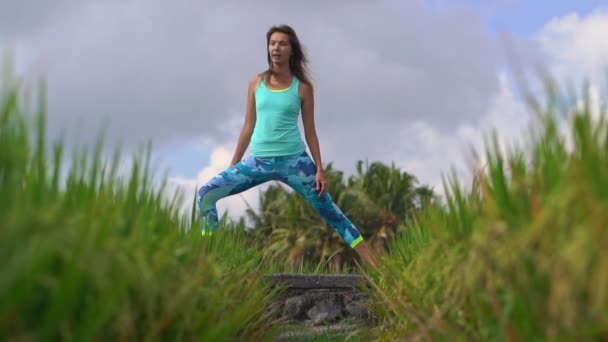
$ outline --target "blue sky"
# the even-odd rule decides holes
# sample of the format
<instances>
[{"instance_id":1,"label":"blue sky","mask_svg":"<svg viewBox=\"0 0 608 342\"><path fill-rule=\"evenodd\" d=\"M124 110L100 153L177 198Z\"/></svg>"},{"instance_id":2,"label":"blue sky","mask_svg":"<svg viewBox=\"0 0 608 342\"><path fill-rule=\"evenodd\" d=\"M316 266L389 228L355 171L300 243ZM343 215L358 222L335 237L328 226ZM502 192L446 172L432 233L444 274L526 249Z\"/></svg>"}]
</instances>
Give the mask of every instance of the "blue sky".
<instances>
[{"instance_id":1,"label":"blue sky","mask_svg":"<svg viewBox=\"0 0 608 342\"><path fill-rule=\"evenodd\" d=\"M204 144L195 143L178 144L170 144L162 146L155 150L157 155L159 155L162 159L163 166L168 167L172 175L182 177L191 178L195 178L197 174L201 169L201 166L209 163L209 159L211 155L211 148Z\"/></svg>"},{"instance_id":2,"label":"blue sky","mask_svg":"<svg viewBox=\"0 0 608 342\"><path fill-rule=\"evenodd\" d=\"M530 36L534 34L549 20L555 17L560 17L574 12L583 17L599 7L608 7L608 2L605 0L427 0L427 4L432 8L457 7L463 7L473 9L481 15L488 28L491 32L509 31L520 36Z\"/></svg>"}]
</instances>

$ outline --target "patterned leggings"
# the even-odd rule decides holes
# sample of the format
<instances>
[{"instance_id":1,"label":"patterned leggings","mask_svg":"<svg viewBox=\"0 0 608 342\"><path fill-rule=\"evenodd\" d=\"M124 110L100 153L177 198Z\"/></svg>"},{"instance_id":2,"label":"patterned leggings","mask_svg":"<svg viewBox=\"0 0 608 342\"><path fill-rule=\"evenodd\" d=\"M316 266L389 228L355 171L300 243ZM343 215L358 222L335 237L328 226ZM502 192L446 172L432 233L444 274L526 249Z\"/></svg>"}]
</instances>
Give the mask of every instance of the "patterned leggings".
<instances>
[{"instance_id":1,"label":"patterned leggings","mask_svg":"<svg viewBox=\"0 0 608 342\"><path fill-rule=\"evenodd\" d=\"M240 193L262 183L273 180L281 181L292 188L306 199L314 209L330 226L334 228L347 245L354 249L364 238L352 223L335 204L327 192L319 197L315 186L316 166L306 151L300 154L288 156L262 158L250 156L219 174L213 178L199 190L198 204L203 222L202 233L204 235L213 233L218 228L218 217L216 202L224 197Z\"/></svg>"}]
</instances>

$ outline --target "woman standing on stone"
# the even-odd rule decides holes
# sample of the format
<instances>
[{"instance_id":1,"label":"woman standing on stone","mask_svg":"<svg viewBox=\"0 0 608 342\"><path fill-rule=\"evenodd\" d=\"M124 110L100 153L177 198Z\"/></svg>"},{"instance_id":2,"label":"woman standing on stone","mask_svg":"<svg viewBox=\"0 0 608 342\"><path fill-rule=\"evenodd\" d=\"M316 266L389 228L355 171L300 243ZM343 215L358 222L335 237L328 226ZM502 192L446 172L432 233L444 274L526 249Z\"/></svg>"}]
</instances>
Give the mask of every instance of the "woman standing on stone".
<instances>
[{"instance_id":1,"label":"woman standing on stone","mask_svg":"<svg viewBox=\"0 0 608 342\"><path fill-rule=\"evenodd\" d=\"M267 70L253 77L249 84L246 114L244 123L230 167L213 178L199 190L198 204L203 222L202 235L212 234L218 227L217 201L227 196L234 195L271 180L281 181L303 196L315 210L330 226L334 228L346 244L357 252L363 260L372 266L376 265L365 241L357 229L335 204L330 196L326 191L327 183L322 164L319 143L315 127L314 114L314 96L313 87L307 73L307 60L295 31L288 25L272 26L267 33L267 59L269 66ZM300 135L297 122L301 111L306 143L312 155L312 160L306 151L306 146ZM243 155L251 142L251 155L242 160Z\"/></svg>"}]
</instances>

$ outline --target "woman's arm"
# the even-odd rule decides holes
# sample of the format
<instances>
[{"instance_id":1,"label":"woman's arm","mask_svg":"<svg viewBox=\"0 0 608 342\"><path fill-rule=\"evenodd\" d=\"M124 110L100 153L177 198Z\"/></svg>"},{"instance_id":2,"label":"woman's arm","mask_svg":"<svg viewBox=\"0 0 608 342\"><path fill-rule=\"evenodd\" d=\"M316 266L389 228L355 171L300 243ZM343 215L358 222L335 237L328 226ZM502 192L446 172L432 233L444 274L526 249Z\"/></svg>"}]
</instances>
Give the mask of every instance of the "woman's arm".
<instances>
[{"instance_id":1,"label":"woman's arm","mask_svg":"<svg viewBox=\"0 0 608 342\"><path fill-rule=\"evenodd\" d=\"M249 144L255 125L256 120L255 97L255 90L260 78L259 76L255 76L249 83L247 100L246 113L243 127L239 137L238 142L230 166L237 164L242 158Z\"/></svg>"},{"instance_id":2,"label":"woman's arm","mask_svg":"<svg viewBox=\"0 0 608 342\"><path fill-rule=\"evenodd\" d=\"M309 84L302 82L300 88L300 93L302 100L302 116L306 142L310 150L317 169L316 182L317 189L320 190L319 195L322 195L326 188L327 183L325 178L323 166L321 157L320 148L315 126L314 113L314 95L312 87Z\"/></svg>"}]
</instances>

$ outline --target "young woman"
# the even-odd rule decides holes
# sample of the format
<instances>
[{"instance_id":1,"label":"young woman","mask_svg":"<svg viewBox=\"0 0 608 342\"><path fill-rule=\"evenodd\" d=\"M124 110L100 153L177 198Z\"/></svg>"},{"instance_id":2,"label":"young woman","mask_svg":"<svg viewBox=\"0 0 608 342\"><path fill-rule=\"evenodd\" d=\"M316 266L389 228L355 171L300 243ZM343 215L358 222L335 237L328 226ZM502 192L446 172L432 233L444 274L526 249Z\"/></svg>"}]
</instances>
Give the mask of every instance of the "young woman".
<instances>
[{"instance_id":1,"label":"young woman","mask_svg":"<svg viewBox=\"0 0 608 342\"><path fill-rule=\"evenodd\" d=\"M230 167L212 179L200 188L198 202L203 221L202 235L211 234L217 229L218 224L217 201L227 196L237 194L267 181L276 180L285 183L305 198L320 216L336 230L346 244L357 252L363 260L372 266L376 265L362 236L353 224L334 203L330 196L326 191L327 183L322 164L320 149L315 127L313 86L307 74L307 60L295 31L288 25L272 26L267 33L267 58L269 66L267 70L251 79L248 90L247 109L244 123ZM306 146L301 138L297 123L301 111L306 141L312 155L312 160L306 151ZM241 161L241 158L251 142L251 155Z\"/></svg>"}]
</instances>

